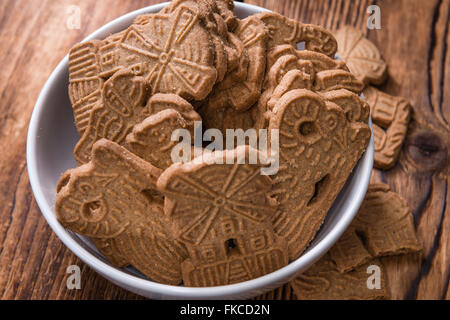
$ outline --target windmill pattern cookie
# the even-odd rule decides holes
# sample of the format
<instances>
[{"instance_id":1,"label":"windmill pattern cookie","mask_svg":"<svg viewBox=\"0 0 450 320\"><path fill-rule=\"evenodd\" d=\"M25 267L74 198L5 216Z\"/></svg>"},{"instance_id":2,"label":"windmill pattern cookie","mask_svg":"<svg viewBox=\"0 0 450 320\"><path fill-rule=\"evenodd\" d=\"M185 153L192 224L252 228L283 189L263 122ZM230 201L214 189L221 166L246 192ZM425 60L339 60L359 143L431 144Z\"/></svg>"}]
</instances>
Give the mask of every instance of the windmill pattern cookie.
<instances>
[{"instance_id":1,"label":"windmill pattern cookie","mask_svg":"<svg viewBox=\"0 0 450 320\"><path fill-rule=\"evenodd\" d=\"M128 69L124 69L115 73L105 84L102 93L102 103L99 104L91 111L89 125L81 139L76 146L74 152L74 156L79 164L87 163L90 159L91 151L93 144L100 139L105 138L124 146L126 136L130 133L134 125L142 121L147 115L144 105L148 95L148 89L146 81L141 77L135 76L134 72Z\"/></svg>"},{"instance_id":2,"label":"windmill pattern cookie","mask_svg":"<svg viewBox=\"0 0 450 320\"><path fill-rule=\"evenodd\" d=\"M238 21L232 18L228 13L227 7L229 6L222 1L200 0L202 1L184 0L177 1L173 1L161 11L161 13L168 14L175 12L181 5L188 7L196 12L210 33L215 53L215 67L217 71L217 76L216 83L222 81L229 70L233 69L238 56L233 47L229 44L228 39L229 35L228 28L229 30L228 23L232 25ZM140 17L134 22L138 24L144 24L148 23L148 18L153 15L145 15Z\"/></svg>"},{"instance_id":3,"label":"windmill pattern cookie","mask_svg":"<svg viewBox=\"0 0 450 320\"><path fill-rule=\"evenodd\" d=\"M60 190L57 195L55 207L58 220L66 227L80 234L98 239L97 244L104 239L114 239L114 246L123 258L122 262L128 262L150 278L161 283L176 284L181 283L181 272L180 263L186 256L185 248L170 235L164 213L162 198L156 193L156 180L162 172L113 142L104 139L99 141L94 145L92 159L89 163L70 171L69 177L65 176Z\"/></svg>"},{"instance_id":4,"label":"windmill pattern cookie","mask_svg":"<svg viewBox=\"0 0 450 320\"><path fill-rule=\"evenodd\" d=\"M269 39L268 46L269 50L279 45L288 44L297 47L297 44L304 42L307 50L319 52L333 58L337 50L337 43L335 38L330 32L319 26L300 23L300 22L293 20L276 13L268 12L256 14L256 16L264 22L269 31Z\"/></svg>"},{"instance_id":5,"label":"windmill pattern cookie","mask_svg":"<svg viewBox=\"0 0 450 320\"><path fill-rule=\"evenodd\" d=\"M82 43L72 48L69 54L69 97L72 104L76 126L81 136L87 128L89 123L90 112L101 99L101 93L103 86L103 80L99 75L101 71L100 69L99 60L97 53L100 41L92 41L90 42Z\"/></svg>"},{"instance_id":6,"label":"windmill pattern cookie","mask_svg":"<svg viewBox=\"0 0 450 320\"><path fill-rule=\"evenodd\" d=\"M174 93L188 99L202 100L209 94L217 78L217 72L214 66L214 48L209 34L201 24L197 12L183 5L173 14L153 14L147 16L146 24L134 24L127 29L119 41L102 47L99 52L103 72L112 73L123 67L128 67L134 70L138 74L144 77L151 87L151 93Z\"/></svg>"},{"instance_id":7,"label":"windmill pattern cookie","mask_svg":"<svg viewBox=\"0 0 450 320\"><path fill-rule=\"evenodd\" d=\"M375 144L374 166L379 169L387 170L395 166L399 156L407 134L409 122L411 117L411 105L406 99L399 97L395 97L382 92L372 87L369 87L364 90L364 94L370 106L372 118L374 123L373 127Z\"/></svg>"},{"instance_id":8,"label":"windmill pattern cookie","mask_svg":"<svg viewBox=\"0 0 450 320\"><path fill-rule=\"evenodd\" d=\"M386 276L383 266L380 261L375 260L350 272L342 274L336 268L333 262L327 254L304 273L292 281L290 283L296 296L300 300L371 300L388 299L390 295L387 285ZM380 289L369 289L367 283L370 274L367 273L367 268L371 265L375 265L381 269Z\"/></svg>"},{"instance_id":9,"label":"windmill pattern cookie","mask_svg":"<svg viewBox=\"0 0 450 320\"><path fill-rule=\"evenodd\" d=\"M165 171L158 180L158 188L165 196L165 211L175 226L174 233L186 246L189 252L189 257L182 265L184 284L188 286L210 286L231 284L252 279L276 270L287 264L286 246L284 240L274 236L270 221L276 207L276 201L268 196L273 184L269 177L261 174L262 164L245 164L246 160L259 155L256 151L247 146L242 146L234 150L210 153L201 160L183 164L175 164ZM220 159L224 164L216 164ZM225 163L236 163L229 166Z\"/></svg>"},{"instance_id":10,"label":"windmill pattern cookie","mask_svg":"<svg viewBox=\"0 0 450 320\"><path fill-rule=\"evenodd\" d=\"M346 63L352 74L366 85L372 84L379 85L383 83L387 76L387 64L384 62L378 49L372 42L365 38L361 32L351 27L347 26L340 29L335 35L338 45L338 54Z\"/></svg>"},{"instance_id":11,"label":"windmill pattern cookie","mask_svg":"<svg viewBox=\"0 0 450 320\"><path fill-rule=\"evenodd\" d=\"M131 151L138 156L154 165L158 168L165 169L173 164L171 152L178 143L177 141L172 141L172 134L178 129L184 129L189 130L192 138L194 135L194 127L187 122L178 112L173 109L167 109L160 112L147 118L141 123L136 125L131 133L127 136L126 141Z\"/></svg>"},{"instance_id":12,"label":"windmill pattern cookie","mask_svg":"<svg viewBox=\"0 0 450 320\"><path fill-rule=\"evenodd\" d=\"M309 90L301 89L288 92L278 101L270 117L269 132L275 129L279 131L279 151L280 163L279 171L274 181L274 192L280 205L273 220L275 232L286 239L289 245L289 255L291 260L296 259L303 251L312 239L322 223L329 209L369 142L371 134L370 128L364 122L348 122L344 112L339 106L330 102L326 102L321 96Z\"/></svg>"}]
</instances>

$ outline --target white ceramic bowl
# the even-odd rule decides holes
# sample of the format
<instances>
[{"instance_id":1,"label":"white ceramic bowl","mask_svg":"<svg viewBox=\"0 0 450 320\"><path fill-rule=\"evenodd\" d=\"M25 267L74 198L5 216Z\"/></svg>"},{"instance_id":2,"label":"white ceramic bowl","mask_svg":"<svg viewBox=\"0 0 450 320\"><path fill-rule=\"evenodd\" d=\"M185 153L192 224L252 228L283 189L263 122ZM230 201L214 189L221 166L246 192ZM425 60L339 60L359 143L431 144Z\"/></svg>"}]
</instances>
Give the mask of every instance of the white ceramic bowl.
<instances>
[{"instance_id":1,"label":"white ceramic bowl","mask_svg":"<svg viewBox=\"0 0 450 320\"><path fill-rule=\"evenodd\" d=\"M67 169L75 167L73 152L74 147L79 138L74 123L72 111L67 92L68 80L68 57L66 56L56 68L45 85L35 105L29 128L27 144L27 159L30 181L37 202L44 216L53 230L68 248L82 260L103 276L118 285L130 291L149 298L164 299L243 299L250 298L281 286L309 267L329 250L350 224L362 202L368 186L373 164L373 138L368 149L360 161L335 202L318 234L305 253L299 258L280 270L253 280L226 286L203 288L193 288L165 285L149 281L133 268L118 269L110 265L104 257L100 255L90 240L67 230L57 221L54 208L56 193L56 186L61 174ZM125 15L104 26L90 36L85 40L102 39L110 34L126 29L139 14L159 12L167 3L144 8ZM259 12L268 10L258 7L236 2L236 13L241 18Z\"/></svg>"}]
</instances>

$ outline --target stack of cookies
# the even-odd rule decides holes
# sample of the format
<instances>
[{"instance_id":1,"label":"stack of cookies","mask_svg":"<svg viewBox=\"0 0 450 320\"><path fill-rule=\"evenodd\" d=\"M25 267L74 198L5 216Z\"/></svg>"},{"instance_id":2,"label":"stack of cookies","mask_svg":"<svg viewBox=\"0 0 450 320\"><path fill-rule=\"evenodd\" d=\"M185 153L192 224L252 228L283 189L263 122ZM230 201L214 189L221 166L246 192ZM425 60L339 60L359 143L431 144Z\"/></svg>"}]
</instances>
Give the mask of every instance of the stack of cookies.
<instances>
[{"instance_id":1,"label":"stack of cookies","mask_svg":"<svg viewBox=\"0 0 450 320\"><path fill-rule=\"evenodd\" d=\"M69 54L70 85L69 90L77 129L81 137L73 152L78 166L63 174L57 188L56 210L59 221L68 229L91 238L101 253L116 267L133 266L155 282L198 287L225 285L253 279L277 270L300 256L317 233L329 209L369 143L371 133L368 123L370 108L360 96L365 85L351 73L344 62L334 59L338 43L329 32L318 26L304 24L273 13L262 13L240 20L235 16L233 2L226 0L174 0L161 13L139 16L130 27L101 41L84 42L75 46ZM245 144L232 149L203 152L200 158L184 157L186 161L174 163L172 133L181 128L192 132L200 121L205 129L217 129L225 134L228 129L267 129L269 142L275 134L279 137L276 150L272 144L271 151L279 154L279 170L274 176L261 175L261 169L268 166L261 152ZM306 50L297 50L301 42ZM250 163L249 158L261 159Z\"/></svg>"}]
</instances>

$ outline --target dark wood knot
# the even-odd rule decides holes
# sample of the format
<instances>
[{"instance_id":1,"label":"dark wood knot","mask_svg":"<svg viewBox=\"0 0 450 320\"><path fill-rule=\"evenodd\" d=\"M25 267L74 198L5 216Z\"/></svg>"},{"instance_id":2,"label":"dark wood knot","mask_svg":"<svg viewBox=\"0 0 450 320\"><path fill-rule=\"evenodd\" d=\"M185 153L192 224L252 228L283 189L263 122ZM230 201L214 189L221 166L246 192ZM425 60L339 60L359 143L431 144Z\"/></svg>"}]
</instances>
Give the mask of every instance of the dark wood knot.
<instances>
[{"instance_id":1,"label":"dark wood knot","mask_svg":"<svg viewBox=\"0 0 450 320\"><path fill-rule=\"evenodd\" d=\"M406 147L407 153L409 157L418 168L427 171L434 171L439 169L447 163L447 147L440 137L435 133L427 131L423 131L413 135L407 140Z\"/></svg>"}]
</instances>

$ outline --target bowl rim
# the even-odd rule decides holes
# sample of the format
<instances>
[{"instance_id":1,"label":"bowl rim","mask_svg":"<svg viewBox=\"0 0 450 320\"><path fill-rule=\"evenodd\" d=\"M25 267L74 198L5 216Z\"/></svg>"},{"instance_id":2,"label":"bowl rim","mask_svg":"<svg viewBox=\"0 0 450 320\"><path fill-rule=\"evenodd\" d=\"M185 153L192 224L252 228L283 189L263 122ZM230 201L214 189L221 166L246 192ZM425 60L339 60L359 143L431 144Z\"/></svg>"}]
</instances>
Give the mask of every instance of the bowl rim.
<instances>
[{"instance_id":1,"label":"bowl rim","mask_svg":"<svg viewBox=\"0 0 450 320\"><path fill-rule=\"evenodd\" d=\"M31 187L37 203L44 217L49 225L59 238L73 253L97 272L120 286L136 293L147 292L167 298L214 299L223 297L238 296L251 291L273 289L273 284L287 279L291 279L306 269L323 256L341 236L353 220L362 202L368 187L373 166L374 150L374 142L373 133L368 147L360 160L361 170L364 174L359 177L361 187L356 194L352 195L352 201L348 203L346 209L347 214L342 217L321 241L298 258L279 270L255 279L235 284L202 288L167 285L140 278L125 272L106 263L93 255L76 241L73 237L57 220L54 211L47 201L40 187L40 183L36 153L36 148L39 129L38 125L45 109L44 101L48 98L51 87L58 75L68 67L68 54L64 59L60 62L49 77L40 93L33 110L28 130L26 152L27 166ZM127 13L101 27L84 39L83 42L98 38L104 38L110 33L109 29L122 25L131 18L141 14L159 10L166 6L169 2L164 2ZM236 7L249 10L270 11L257 6L236 2ZM372 130L371 120L369 124Z\"/></svg>"}]
</instances>

